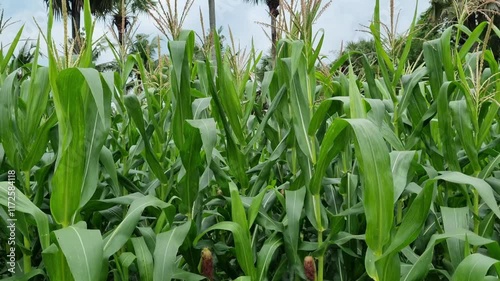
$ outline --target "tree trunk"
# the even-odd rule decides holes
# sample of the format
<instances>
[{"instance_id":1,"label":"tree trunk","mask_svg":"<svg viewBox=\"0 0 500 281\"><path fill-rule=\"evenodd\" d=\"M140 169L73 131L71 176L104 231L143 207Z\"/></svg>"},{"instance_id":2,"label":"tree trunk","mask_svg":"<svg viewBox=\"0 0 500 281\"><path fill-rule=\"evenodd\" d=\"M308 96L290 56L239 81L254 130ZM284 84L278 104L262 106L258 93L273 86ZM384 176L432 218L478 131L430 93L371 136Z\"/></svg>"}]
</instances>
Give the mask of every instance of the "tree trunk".
<instances>
[{"instance_id":1,"label":"tree trunk","mask_svg":"<svg viewBox=\"0 0 500 281\"><path fill-rule=\"evenodd\" d=\"M118 36L119 44L122 45L123 45L124 41L123 38L124 40L124 36L125 30L124 32L125 27L124 29L124 24L122 23L120 23L120 26L118 30Z\"/></svg>"},{"instance_id":2,"label":"tree trunk","mask_svg":"<svg viewBox=\"0 0 500 281\"><path fill-rule=\"evenodd\" d=\"M80 7L79 2L78 0L73 0L71 4L71 8L72 30L72 38L74 41L74 47L73 51L75 54L79 54L82 44L80 36L80 21L81 17L80 12L82 7Z\"/></svg>"},{"instance_id":3,"label":"tree trunk","mask_svg":"<svg viewBox=\"0 0 500 281\"><path fill-rule=\"evenodd\" d=\"M275 60L276 56L277 38L277 22L279 14L279 8L280 2L281 1L277 0L272 1L268 0L267 3L268 8L271 16L271 32L272 48L271 52L273 60Z\"/></svg>"},{"instance_id":4,"label":"tree trunk","mask_svg":"<svg viewBox=\"0 0 500 281\"><path fill-rule=\"evenodd\" d=\"M209 13L210 31L213 32L211 33L216 32L216 22L215 5L215 0L208 0L209 9Z\"/></svg>"},{"instance_id":5,"label":"tree trunk","mask_svg":"<svg viewBox=\"0 0 500 281\"><path fill-rule=\"evenodd\" d=\"M272 50L271 50L273 61L276 57L276 53L277 35L277 29L276 31L277 25L277 19L275 16L271 16L271 34L272 46Z\"/></svg>"},{"instance_id":6,"label":"tree trunk","mask_svg":"<svg viewBox=\"0 0 500 281\"><path fill-rule=\"evenodd\" d=\"M114 19L113 21L115 26L117 30L118 36L118 41L120 45L123 45L124 41L124 37L126 33L127 26L128 20L126 16L118 15L119 14L115 15L114 14Z\"/></svg>"},{"instance_id":7,"label":"tree trunk","mask_svg":"<svg viewBox=\"0 0 500 281\"><path fill-rule=\"evenodd\" d=\"M273 61L276 57L277 37L277 22L279 14L278 5L279 7L279 1L275 3L269 1L268 5L271 17L271 30L272 48L272 52L271 50Z\"/></svg>"},{"instance_id":8,"label":"tree trunk","mask_svg":"<svg viewBox=\"0 0 500 281\"><path fill-rule=\"evenodd\" d=\"M210 33L209 37L210 43L210 47L214 49L210 53L212 54L212 58L215 62L215 42L214 38L216 31L217 33L216 26L216 19L215 4L215 0L208 0L209 9L209 13Z\"/></svg>"}]
</instances>

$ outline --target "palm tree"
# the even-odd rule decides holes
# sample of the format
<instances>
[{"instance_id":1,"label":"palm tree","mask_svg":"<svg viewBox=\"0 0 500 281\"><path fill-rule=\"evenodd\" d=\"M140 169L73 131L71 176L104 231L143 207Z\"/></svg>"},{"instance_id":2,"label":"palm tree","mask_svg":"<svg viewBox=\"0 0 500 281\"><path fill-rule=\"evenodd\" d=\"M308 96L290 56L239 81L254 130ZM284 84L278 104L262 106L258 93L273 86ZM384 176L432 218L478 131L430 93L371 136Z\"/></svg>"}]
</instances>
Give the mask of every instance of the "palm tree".
<instances>
[{"instance_id":1,"label":"palm tree","mask_svg":"<svg viewBox=\"0 0 500 281\"><path fill-rule=\"evenodd\" d=\"M118 32L118 40L121 46L124 42L124 36L127 32L131 24L131 15L135 15L139 13L145 13L156 5L156 1L152 0L105 0L108 1L113 1L114 4L111 10L106 13L111 15L113 24L116 28ZM106 14L101 15L105 16Z\"/></svg>"},{"instance_id":2,"label":"palm tree","mask_svg":"<svg viewBox=\"0 0 500 281\"><path fill-rule=\"evenodd\" d=\"M279 10L278 9L280 4L280 0L245 0L243 1L248 2L256 4L264 3L268 6L269 12L271 16L271 29L272 51L272 57L274 58L276 54L277 31L277 18L279 14Z\"/></svg>"},{"instance_id":3,"label":"palm tree","mask_svg":"<svg viewBox=\"0 0 500 281\"><path fill-rule=\"evenodd\" d=\"M150 65L149 62L153 61L153 58L156 54L158 46L158 39L156 38L149 40L150 35L141 33L137 34L135 39L132 43L130 49L130 53L138 53L147 69Z\"/></svg>"},{"instance_id":4,"label":"palm tree","mask_svg":"<svg viewBox=\"0 0 500 281\"><path fill-rule=\"evenodd\" d=\"M451 22L456 22L462 15L458 13L464 13L465 17L464 22L469 28L473 28L478 25L476 24L494 17L494 24L497 25L500 23L500 0L431 0L431 6L429 10L432 16L432 21L441 22L447 20Z\"/></svg>"},{"instance_id":5,"label":"palm tree","mask_svg":"<svg viewBox=\"0 0 500 281\"><path fill-rule=\"evenodd\" d=\"M211 33L214 33L216 30L216 23L215 6L215 0L208 0L209 10L209 15L210 29Z\"/></svg>"},{"instance_id":6,"label":"palm tree","mask_svg":"<svg viewBox=\"0 0 500 281\"><path fill-rule=\"evenodd\" d=\"M65 0L68 14L71 18L72 32L72 38L75 43L75 47L74 51L79 52L81 44L80 36L81 18L81 12L83 8L84 0ZM91 8L93 14L103 14L111 9L114 1L112 0L90 0L90 4ZM53 9L55 17L61 17L63 12L62 3L63 0L53 0ZM48 8L50 0L44 0Z\"/></svg>"},{"instance_id":7,"label":"palm tree","mask_svg":"<svg viewBox=\"0 0 500 281\"><path fill-rule=\"evenodd\" d=\"M129 13L145 12L155 4L155 0L89 0L92 14L97 16L103 18L107 15L111 14L113 18L113 24L117 28L120 42L121 44L123 40L123 35L126 31L128 26ZM83 8L84 0L65 0L67 8L68 14L71 18L72 26L72 38L75 42L75 52L79 51L81 46L80 31L81 12ZM62 4L64 0L53 0L53 9L56 16L62 16ZM50 0L44 0L48 8Z\"/></svg>"},{"instance_id":8,"label":"palm tree","mask_svg":"<svg viewBox=\"0 0 500 281\"><path fill-rule=\"evenodd\" d=\"M215 46L214 35L217 31L216 23L215 4L215 0L208 0L209 10L209 15L210 33L208 37L210 46L210 48L211 48ZM215 59L215 52L216 51L212 52L213 59Z\"/></svg>"},{"instance_id":9,"label":"palm tree","mask_svg":"<svg viewBox=\"0 0 500 281\"><path fill-rule=\"evenodd\" d=\"M477 27L480 22L492 20L493 25L500 26L500 0L431 0L431 6L428 11L430 13L432 24L442 23L443 27L447 27L460 20L463 15L463 24L471 30ZM500 40L494 33L488 43L496 57L500 54Z\"/></svg>"}]
</instances>

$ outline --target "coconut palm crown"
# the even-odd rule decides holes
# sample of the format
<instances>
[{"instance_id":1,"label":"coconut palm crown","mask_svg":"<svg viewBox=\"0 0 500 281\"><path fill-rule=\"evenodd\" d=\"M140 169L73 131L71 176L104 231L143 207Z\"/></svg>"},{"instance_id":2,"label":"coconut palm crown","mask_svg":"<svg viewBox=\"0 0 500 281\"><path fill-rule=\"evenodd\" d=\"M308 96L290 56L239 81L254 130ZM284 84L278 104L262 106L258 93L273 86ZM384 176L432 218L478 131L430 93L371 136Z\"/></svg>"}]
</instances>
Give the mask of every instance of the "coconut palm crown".
<instances>
[{"instance_id":1,"label":"coconut palm crown","mask_svg":"<svg viewBox=\"0 0 500 281\"><path fill-rule=\"evenodd\" d=\"M256 4L259 4L264 3L268 6L270 14L275 17L277 17L279 13L278 6L279 8L280 0L245 0L243 1L252 3Z\"/></svg>"},{"instance_id":2,"label":"coconut palm crown","mask_svg":"<svg viewBox=\"0 0 500 281\"><path fill-rule=\"evenodd\" d=\"M117 29L120 43L122 43L123 38L122 37L128 25L128 15L132 13L145 12L157 3L153 0L89 0L92 14L98 17L104 18L109 15L111 15L113 19L113 24ZM65 0L69 16L72 18L72 38L76 41L78 50L79 39L80 25L81 12L83 8L84 0ZM53 8L55 16L62 16L62 0L53 0ZM48 8L50 0L43 0ZM121 22L125 23L123 27Z\"/></svg>"}]
</instances>

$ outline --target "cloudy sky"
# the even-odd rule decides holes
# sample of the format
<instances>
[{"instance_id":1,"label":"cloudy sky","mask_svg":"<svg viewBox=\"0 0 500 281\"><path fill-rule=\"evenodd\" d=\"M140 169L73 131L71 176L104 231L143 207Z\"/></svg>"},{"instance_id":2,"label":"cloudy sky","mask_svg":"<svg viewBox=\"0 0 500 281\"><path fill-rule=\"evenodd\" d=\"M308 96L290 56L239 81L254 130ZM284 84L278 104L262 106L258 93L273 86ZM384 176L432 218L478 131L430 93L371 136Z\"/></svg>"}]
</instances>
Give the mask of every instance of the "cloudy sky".
<instances>
[{"instance_id":1,"label":"cloudy sky","mask_svg":"<svg viewBox=\"0 0 500 281\"><path fill-rule=\"evenodd\" d=\"M363 29L362 25L368 25L372 17L375 0L333 0L332 3L319 19L316 24L316 30L325 29L325 38L322 53L331 57L335 57L335 52L339 50L342 42L355 41L370 36L358 30ZM265 51L269 50L270 42L262 29L268 29L257 22L270 22L265 5L254 6L241 0L216 0L217 25L223 27L223 33L227 34L230 26L236 41L242 46L249 46L253 40L257 49ZM47 21L47 11L43 0L0 0L0 8L4 9L5 17L11 17L14 24L9 27L0 36L0 42L5 48L11 41L20 27L24 24L23 39L37 39L39 32L36 21L45 33ZM205 25L208 29L208 0L196 0L184 24L184 29L192 29L200 33L201 29L199 10L204 14ZM398 31L402 32L408 28L411 22L416 4L416 0L395 0L395 8L399 15ZM137 33L144 33L154 35L159 34L152 19L144 15L140 17ZM95 37L110 32L109 20L97 22ZM382 21L389 24L389 0L380 0ZM63 34L62 22L56 21L53 32L56 42L62 42ZM419 0L418 13L423 12L429 5L427 0ZM110 54L106 54L104 60L111 59ZM183 5L186 0L179 0L179 5Z\"/></svg>"}]
</instances>

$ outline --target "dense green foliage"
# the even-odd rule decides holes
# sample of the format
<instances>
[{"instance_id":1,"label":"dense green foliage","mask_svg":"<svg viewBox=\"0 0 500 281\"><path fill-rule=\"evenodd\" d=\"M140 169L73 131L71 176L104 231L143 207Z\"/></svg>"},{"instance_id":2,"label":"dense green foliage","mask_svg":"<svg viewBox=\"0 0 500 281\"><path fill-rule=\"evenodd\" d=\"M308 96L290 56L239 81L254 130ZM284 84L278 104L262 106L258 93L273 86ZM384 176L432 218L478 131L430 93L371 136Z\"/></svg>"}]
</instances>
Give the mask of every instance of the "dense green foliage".
<instances>
[{"instance_id":1,"label":"dense green foliage","mask_svg":"<svg viewBox=\"0 0 500 281\"><path fill-rule=\"evenodd\" d=\"M350 64L345 74L340 69L349 58L348 52L327 70L318 68L323 35L312 35L312 24L320 6L306 6L292 17L294 28L278 43L275 64L259 81L253 78L261 57L253 51L241 58L229 48L222 50L218 35L214 37L215 55L196 56L195 33L185 30L168 43L168 60L161 56L154 64L144 51L151 43L145 38L138 38L135 55L121 56L115 48L116 71L99 72L92 64L92 33L88 34L80 57L59 56L53 43L48 43L49 66L38 65L40 43L36 46L32 62L19 66L12 57L22 29L9 49L0 52L0 193L0 253L9 252L9 219L15 218L16 274L10 278L10 265L0 259L0 276L6 280L94 281L99 280L380 280L497 280L500 275L499 210L500 192L500 71L497 59L489 48L471 49L484 43L480 39L487 31L500 35L500 30L484 21L473 30L459 24L448 27L435 39L423 43L423 64L406 73L413 32L397 57L389 55L382 40L378 0L371 32L373 36L375 68L367 55L352 53L364 71L359 80ZM85 30L92 30L90 4L84 1ZM460 32L467 35L463 44L451 44L451 35ZM50 12L46 42L50 42L53 16ZM12 183L15 187L15 209L9 203Z\"/></svg>"}]
</instances>

